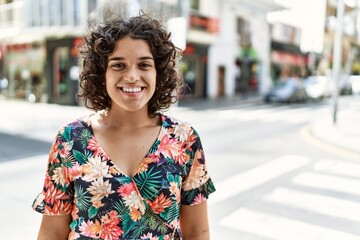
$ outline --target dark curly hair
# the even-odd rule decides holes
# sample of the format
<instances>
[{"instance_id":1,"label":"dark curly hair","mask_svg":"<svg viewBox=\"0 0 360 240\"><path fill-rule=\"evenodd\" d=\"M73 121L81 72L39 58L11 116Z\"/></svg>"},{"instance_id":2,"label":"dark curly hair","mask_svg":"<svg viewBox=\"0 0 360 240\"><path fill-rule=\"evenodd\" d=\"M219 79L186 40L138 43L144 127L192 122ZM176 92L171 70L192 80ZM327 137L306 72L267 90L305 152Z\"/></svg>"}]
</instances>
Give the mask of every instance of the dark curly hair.
<instances>
[{"instance_id":1,"label":"dark curly hair","mask_svg":"<svg viewBox=\"0 0 360 240\"><path fill-rule=\"evenodd\" d=\"M97 111L111 108L111 100L106 90L105 81L105 77L108 61L108 57L115 49L117 40L121 39L127 36L133 39L141 39L146 41L149 45L154 59L157 75L155 92L148 104L148 114L152 117L160 110L168 109L172 103L177 101L180 90L184 85L183 79L176 69L176 60L181 57L181 51L170 40L170 33L163 29L160 22L144 14L126 19L111 19L94 28L89 27L89 32L85 38L80 50L81 69L80 80L80 84L81 92L78 96L83 98L85 107Z\"/></svg>"}]
</instances>

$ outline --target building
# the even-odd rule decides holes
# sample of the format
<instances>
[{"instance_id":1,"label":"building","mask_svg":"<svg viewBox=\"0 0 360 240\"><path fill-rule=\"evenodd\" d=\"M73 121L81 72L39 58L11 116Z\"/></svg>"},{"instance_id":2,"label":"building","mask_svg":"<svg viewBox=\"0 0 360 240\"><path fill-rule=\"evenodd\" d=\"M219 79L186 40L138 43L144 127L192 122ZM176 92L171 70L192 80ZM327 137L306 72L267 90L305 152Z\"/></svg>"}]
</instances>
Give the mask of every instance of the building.
<instances>
[{"instance_id":1,"label":"building","mask_svg":"<svg viewBox=\"0 0 360 240\"><path fill-rule=\"evenodd\" d=\"M60 0L0 0L0 77L7 77L9 84L5 93L8 97L28 100L62 104L77 104L76 95L78 88L78 77L79 69L77 61L77 45L82 41L83 33L88 19L95 15L99 16L99 9L118 7L130 14L138 13L139 9L156 16L161 16L172 32L182 29L185 34L183 58L180 67L188 87L184 98L205 98L230 97L236 95L236 77L238 72L242 71L242 77L248 86L255 92L263 93L271 86L270 71L270 30L266 18L267 12L281 8L272 0L167 0L112 0L74 0L70 1ZM185 24L181 21L176 22L177 28L171 28L170 19L178 20L185 19ZM241 69L236 65L237 60L243 63Z\"/></svg>"},{"instance_id":2,"label":"building","mask_svg":"<svg viewBox=\"0 0 360 240\"><path fill-rule=\"evenodd\" d=\"M248 0L223 0L218 2L218 15L220 18L220 32L218 37L214 43L210 46L209 53L208 82L208 97L213 98L224 96L229 97L235 96L237 88L245 94L251 91L254 92L264 93L271 87L270 68L270 29L266 17L268 12L283 8L270 0L260 0L256 1ZM240 82L240 87L237 87L237 74Z\"/></svg>"},{"instance_id":3,"label":"building","mask_svg":"<svg viewBox=\"0 0 360 240\"><path fill-rule=\"evenodd\" d=\"M86 24L86 20L96 8L98 4L96 0L82 1L66 1L62 0L54 1L47 0L43 1L38 0L12 1L0 1L0 28L2 59L3 63L1 74L7 78L9 83L7 90L7 96L12 98L25 99L31 101L39 101L64 104L76 104L75 94L77 91L77 73L76 46L79 42L83 34L83 30Z\"/></svg>"}]
</instances>

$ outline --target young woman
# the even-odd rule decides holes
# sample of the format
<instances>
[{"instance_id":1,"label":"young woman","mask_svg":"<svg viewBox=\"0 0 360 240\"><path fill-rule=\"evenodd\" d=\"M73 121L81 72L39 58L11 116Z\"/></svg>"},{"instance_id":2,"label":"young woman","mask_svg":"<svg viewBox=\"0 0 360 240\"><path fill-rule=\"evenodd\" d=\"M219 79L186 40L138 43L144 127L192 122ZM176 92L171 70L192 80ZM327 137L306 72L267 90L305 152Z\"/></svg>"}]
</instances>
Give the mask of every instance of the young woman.
<instances>
[{"instance_id":1,"label":"young woman","mask_svg":"<svg viewBox=\"0 0 360 240\"><path fill-rule=\"evenodd\" d=\"M82 62L82 71L80 77L81 94L87 107L95 111L93 114L78 119L62 127L56 137L50 152L43 191L34 201L33 208L44 215L37 239L53 240L58 239L185 239L209 239L209 230L206 200L215 189L206 169L203 151L199 136L192 126L188 124L162 114L160 110L166 109L176 100L176 96L183 83L175 68L175 62L180 53L170 40L170 34L164 30L158 21L144 15L128 19L111 20L90 31L81 50Z\"/></svg>"}]
</instances>

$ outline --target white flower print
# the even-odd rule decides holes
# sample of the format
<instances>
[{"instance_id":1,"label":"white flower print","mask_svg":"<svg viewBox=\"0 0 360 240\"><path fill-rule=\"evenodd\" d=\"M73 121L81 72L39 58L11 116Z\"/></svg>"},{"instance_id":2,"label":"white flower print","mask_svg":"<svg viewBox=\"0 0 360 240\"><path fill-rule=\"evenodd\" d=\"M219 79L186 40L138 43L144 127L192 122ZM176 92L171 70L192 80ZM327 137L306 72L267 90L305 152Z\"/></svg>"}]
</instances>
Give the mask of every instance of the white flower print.
<instances>
[{"instance_id":1,"label":"white flower print","mask_svg":"<svg viewBox=\"0 0 360 240\"><path fill-rule=\"evenodd\" d=\"M111 189L111 185L108 180L104 182L103 179L104 178L99 178L92 182L91 181L91 186L90 186L86 189L89 193L93 195L91 199L91 202L99 202L103 199L102 198L106 197L110 194L114 193L116 191L112 190Z\"/></svg>"},{"instance_id":2,"label":"white flower print","mask_svg":"<svg viewBox=\"0 0 360 240\"><path fill-rule=\"evenodd\" d=\"M139 209L142 214L144 214L145 210L145 206L143 202L135 190L134 189L128 196L124 197L125 203L125 205L131 207L129 208L134 208Z\"/></svg>"},{"instance_id":3,"label":"white flower print","mask_svg":"<svg viewBox=\"0 0 360 240\"><path fill-rule=\"evenodd\" d=\"M106 162L101 161L101 157L99 155L98 157L94 157L88 158L88 162L84 165L83 164L82 168L84 175L82 178L84 181L89 182L93 181L96 179L104 177L108 178L112 178L112 176L109 172L109 167L106 163Z\"/></svg>"}]
</instances>

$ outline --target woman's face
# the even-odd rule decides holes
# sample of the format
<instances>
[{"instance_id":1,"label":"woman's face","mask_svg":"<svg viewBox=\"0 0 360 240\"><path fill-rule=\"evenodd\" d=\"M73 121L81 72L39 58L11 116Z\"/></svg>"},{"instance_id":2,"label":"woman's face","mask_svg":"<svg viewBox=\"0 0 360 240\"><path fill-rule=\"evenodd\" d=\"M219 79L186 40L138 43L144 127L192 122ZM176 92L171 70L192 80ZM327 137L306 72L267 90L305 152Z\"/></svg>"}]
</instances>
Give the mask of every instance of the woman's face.
<instances>
[{"instance_id":1,"label":"woman's face","mask_svg":"<svg viewBox=\"0 0 360 240\"><path fill-rule=\"evenodd\" d=\"M133 39L126 37L118 40L117 39L115 51L109 55L107 68L105 76L106 80L106 86L107 92L110 97L112 102L112 107L110 108L118 107L126 111L135 112L140 110L147 111L147 106L149 101L155 92L156 82L156 76L157 76L154 59L149 46L145 40Z\"/></svg>"}]
</instances>

